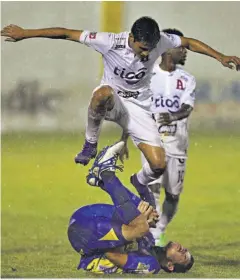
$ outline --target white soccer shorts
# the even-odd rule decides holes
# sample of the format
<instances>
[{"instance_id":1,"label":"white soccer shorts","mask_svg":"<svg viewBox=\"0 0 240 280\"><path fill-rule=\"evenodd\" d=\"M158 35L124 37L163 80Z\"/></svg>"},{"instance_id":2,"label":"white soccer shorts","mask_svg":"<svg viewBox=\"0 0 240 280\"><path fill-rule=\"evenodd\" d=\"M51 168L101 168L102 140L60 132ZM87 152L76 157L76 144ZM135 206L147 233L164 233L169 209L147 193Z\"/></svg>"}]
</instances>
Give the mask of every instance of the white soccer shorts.
<instances>
[{"instance_id":1,"label":"white soccer shorts","mask_svg":"<svg viewBox=\"0 0 240 280\"><path fill-rule=\"evenodd\" d=\"M184 179L186 166L186 159L177 158L171 157L166 155L166 168L163 175L158 179L150 183L149 185L158 184L159 184L169 193L175 195L179 195L182 191L184 183ZM146 160L142 153L142 163L143 165L146 161Z\"/></svg>"},{"instance_id":2,"label":"white soccer shorts","mask_svg":"<svg viewBox=\"0 0 240 280\"><path fill-rule=\"evenodd\" d=\"M152 117L152 113L149 111L128 100L130 99L120 97L117 93L114 92L114 106L112 110L107 112L105 119L106 120L115 122L128 132L133 141L136 146L140 143L145 143L149 145L156 146L162 146L161 143L156 123L155 122ZM93 92L97 90L100 86L93 91Z\"/></svg>"}]
</instances>

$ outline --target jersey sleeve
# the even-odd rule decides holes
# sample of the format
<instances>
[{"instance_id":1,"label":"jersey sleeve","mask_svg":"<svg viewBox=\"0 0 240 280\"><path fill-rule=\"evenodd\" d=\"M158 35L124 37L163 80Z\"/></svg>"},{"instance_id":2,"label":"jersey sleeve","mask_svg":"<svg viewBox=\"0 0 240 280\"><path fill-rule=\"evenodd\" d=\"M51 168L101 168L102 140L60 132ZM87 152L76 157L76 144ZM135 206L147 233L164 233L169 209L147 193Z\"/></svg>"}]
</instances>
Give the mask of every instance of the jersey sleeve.
<instances>
[{"instance_id":1,"label":"jersey sleeve","mask_svg":"<svg viewBox=\"0 0 240 280\"><path fill-rule=\"evenodd\" d=\"M113 33L101 32L94 32L86 31L86 30L82 32L80 37L79 39L80 43L84 44L89 47L91 47L97 51L104 55L105 54L111 49L114 43L114 35Z\"/></svg>"},{"instance_id":2,"label":"jersey sleeve","mask_svg":"<svg viewBox=\"0 0 240 280\"><path fill-rule=\"evenodd\" d=\"M181 104L184 104L182 103L192 106L190 107L194 107L195 97L196 85L196 81L194 77L192 76L188 78L188 82L186 83L186 87L183 94L182 93L181 100Z\"/></svg>"},{"instance_id":3,"label":"jersey sleeve","mask_svg":"<svg viewBox=\"0 0 240 280\"><path fill-rule=\"evenodd\" d=\"M143 274L157 274L160 270L161 269L160 265L156 259L156 258L151 255L145 255L133 252L134 253L129 253L128 256L127 262L123 268L124 273Z\"/></svg>"},{"instance_id":4,"label":"jersey sleeve","mask_svg":"<svg viewBox=\"0 0 240 280\"><path fill-rule=\"evenodd\" d=\"M181 45L181 40L180 36L175 35L173 34L169 34L162 32L161 33L161 37L157 45L157 49L159 56L161 55L169 49L174 48L180 47Z\"/></svg>"}]
</instances>

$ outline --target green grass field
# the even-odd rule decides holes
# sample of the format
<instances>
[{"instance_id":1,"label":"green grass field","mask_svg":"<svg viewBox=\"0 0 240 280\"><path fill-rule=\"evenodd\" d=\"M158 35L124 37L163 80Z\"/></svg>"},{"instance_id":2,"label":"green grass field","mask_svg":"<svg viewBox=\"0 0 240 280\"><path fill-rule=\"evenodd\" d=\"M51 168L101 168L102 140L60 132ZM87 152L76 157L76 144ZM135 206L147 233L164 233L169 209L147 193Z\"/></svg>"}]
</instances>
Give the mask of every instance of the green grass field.
<instances>
[{"instance_id":1,"label":"green grass field","mask_svg":"<svg viewBox=\"0 0 240 280\"><path fill-rule=\"evenodd\" d=\"M81 148L83 137L78 135L68 134L13 134L2 136L2 273L2 277L40 278L69 278L90 277L84 272L75 270L80 258L71 248L66 234L69 217L75 209L85 204L100 202L110 202L109 197L99 189L88 186L85 182L85 177L89 168L75 165L73 159L75 154ZM186 277L195 278L240 278L240 137L225 135L207 136L199 135L191 135L191 142L185 186L177 215L168 228L167 237L171 240L178 241L188 248L195 257L195 264L191 272L184 275L169 275L163 272L155 277L166 278ZM124 184L132 190L128 179L132 173L140 168L140 153L130 144L130 158L125 165L125 171L119 175ZM104 137L103 132L100 143L100 148L116 140L117 136Z\"/></svg>"}]
</instances>

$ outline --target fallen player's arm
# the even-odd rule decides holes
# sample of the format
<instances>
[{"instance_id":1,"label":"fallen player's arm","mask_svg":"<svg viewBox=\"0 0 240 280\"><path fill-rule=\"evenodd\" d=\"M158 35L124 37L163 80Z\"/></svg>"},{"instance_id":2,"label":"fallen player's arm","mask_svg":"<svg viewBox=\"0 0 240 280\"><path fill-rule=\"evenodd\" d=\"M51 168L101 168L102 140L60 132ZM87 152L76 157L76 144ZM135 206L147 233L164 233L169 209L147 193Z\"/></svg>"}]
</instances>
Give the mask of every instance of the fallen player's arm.
<instances>
[{"instance_id":1,"label":"fallen player's arm","mask_svg":"<svg viewBox=\"0 0 240 280\"><path fill-rule=\"evenodd\" d=\"M222 65L231 69L233 69L233 67L231 64L231 63L235 64L237 70L239 70L240 68L240 58L235 56L227 56L215 50L206 44L198 40L192 38L180 37L181 39L181 45L186 48L192 51L212 57L216 59L220 62L222 63Z\"/></svg>"},{"instance_id":2,"label":"fallen player's arm","mask_svg":"<svg viewBox=\"0 0 240 280\"><path fill-rule=\"evenodd\" d=\"M158 262L152 255L146 254L147 255L143 254L140 255L135 252L129 253L127 254L115 252L107 252L105 254L108 259L117 266L123 269L125 273L154 274L159 272L160 268L160 266Z\"/></svg>"},{"instance_id":3,"label":"fallen player's arm","mask_svg":"<svg viewBox=\"0 0 240 280\"><path fill-rule=\"evenodd\" d=\"M122 226L122 234L126 241L132 241L142 237L147 233L149 232L149 227L155 225L156 225L159 216L157 212L148 202L142 201L140 199L140 202L137 208L141 214L139 215L131 221L128 225L124 224Z\"/></svg>"},{"instance_id":4,"label":"fallen player's arm","mask_svg":"<svg viewBox=\"0 0 240 280\"><path fill-rule=\"evenodd\" d=\"M52 28L36 29L24 29L18 26L14 25L10 25L5 27L1 31L1 36L7 37L5 41L16 42L24 39L35 38L43 38L58 39L62 39L74 41L79 42L79 39L82 32L82 30L76 30L57 27Z\"/></svg>"}]
</instances>

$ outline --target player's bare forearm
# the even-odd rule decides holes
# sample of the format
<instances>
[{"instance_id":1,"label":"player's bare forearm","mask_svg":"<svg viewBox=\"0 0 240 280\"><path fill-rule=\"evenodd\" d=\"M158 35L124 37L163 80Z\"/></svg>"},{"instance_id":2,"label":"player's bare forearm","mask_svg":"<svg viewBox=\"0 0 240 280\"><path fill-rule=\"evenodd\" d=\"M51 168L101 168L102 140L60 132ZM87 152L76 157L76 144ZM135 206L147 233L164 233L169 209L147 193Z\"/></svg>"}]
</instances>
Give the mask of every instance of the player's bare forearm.
<instances>
[{"instance_id":1,"label":"player's bare forearm","mask_svg":"<svg viewBox=\"0 0 240 280\"><path fill-rule=\"evenodd\" d=\"M194 52L207 55L216 59L220 61L221 59L224 55L221 53L215 50L206 44L198 40L190 38L182 37L181 36L182 41L182 45L188 49Z\"/></svg>"},{"instance_id":2,"label":"player's bare forearm","mask_svg":"<svg viewBox=\"0 0 240 280\"><path fill-rule=\"evenodd\" d=\"M121 139L121 141L124 141L126 143L128 139L129 135L124 129L122 132Z\"/></svg>"},{"instance_id":3,"label":"player's bare forearm","mask_svg":"<svg viewBox=\"0 0 240 280\"><path fill-rule=\"evenodd\" d=\"M76 30L72 30L64 28L60 28L56 27L56 28L37 29L25 29L24 32L24 39L36 37L48 38L53 39L72 39L73 37L73 33L76 33L76 38L78 41L81 34L81 31Z\"/></svg>"},{"instance_id":4,"label":"player's bare forearm","mask_svg":"<svg viewBox=\"0 0 240 280\"><path fill-rule=\"evenodd\" d=\"M40 29L24 29L18 26L14 25L11 25L4 27L2 31L1 32L1 36L7 37L6 41L15 42L26 39L33 38L41 38L58 39L62 39L75 41L79 42L79 39L82 32L81 30L76 30L57 27Z\"/></svg>"},{"instance_id":5,"label":"player's bare forearm","mask_svg":"<svg viewBox=\"0 0 240 280\"><path fill-rule=\"evenodd\" d=\"M154 116L157 123L163 125L167 125L174 121L177 121L188 117L193 109L190 105L186 104L182 104L181 108L176 112L170 113L169 112L163 113L158 113Z\"/></svg>"},{"instance_id":6,"label":"player's bare forearm","mask_svg":"<svg viewBox=\"0 0 240 280\"><path fill-rule=\"evenodd\" d=\"M181 120L185 118L189 117L189 116L191 113L193 109L190 105L186 104L183 104L180 109L176 112L172 113L173 119L173 120L178 121L176 120Z\"/></svg>"},{"instance_id":7,"label":"player's bare forearm","mask_svg":"<svg viewBox=\"0 0 240 280\"><path fill-rule=\"evenodd\" d=\"M129 152L127 144L128 139L129 135L124 129L122 132L122 133L120 141L124 141L125 144L123 148L120 153L119 157L122 163L123 163L125 158L128 159L129 157Z\"/></svg>"},{"instance_id":8,"label":"player's bare forearm","mask_svg":"<svg viewBox=\"0 0 240 280\"><path fill-rule=\"evenodd\" d=\"M240 58L236 56L227 56L223 54L212 48L206 44L198 40L191 38L181 37L181 42L183 47L185 47L191 51L206 55L214 58L220 62L222 63L222 65L231 69L233 69L233 66L230 64L235 64L236 68L236 70L239 70L240 68Z\"/></svg>"}]
</instances>

